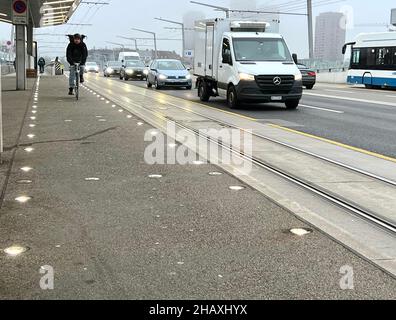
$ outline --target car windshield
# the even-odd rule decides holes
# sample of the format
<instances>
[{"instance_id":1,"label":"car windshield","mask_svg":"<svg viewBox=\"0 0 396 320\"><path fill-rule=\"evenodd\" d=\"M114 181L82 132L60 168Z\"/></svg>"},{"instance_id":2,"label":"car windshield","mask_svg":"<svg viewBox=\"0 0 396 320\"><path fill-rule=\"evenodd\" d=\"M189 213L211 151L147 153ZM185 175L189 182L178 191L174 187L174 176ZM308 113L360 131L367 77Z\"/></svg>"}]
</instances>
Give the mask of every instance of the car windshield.
<instances>
[{"instance_id":1,"label":"car windshield","mask_svg":"<svg viewBox=\"0 0 396 320\"><path fill-rule=\"evenodd\" d=\"M108 65L110 67L121 67L121 63L119 62L109 62Z\"/></svg>"},{"instance_id":2,"label":"car windshield","mask_svg":"<svg viewBox=\"0 0 396 320\"><path fill-rule=\"evenodd\" d=\"M89 66L97 66L97 63L93 62L87 62L86 65Z\"/></svg>"},{"instance_id":3,"label":"car windshield","mask_svg":"<svg viewBox=\"0 0 396 320\"><path fill-rule=\"evenodd\" d=\"M246 38L247 39L237 38L233 40L234 46L235 56L237 61L292 61L290 53L283 39L258 39L256 38L252 39Z\"/></svg>"},{"instance_id":4,"label":"car windshield","mask_svg":"<svg viewBox=\"0 0 396 320\"><path fill-rule=\"evenodd\" d=\"M126 67L145 67L144 63L140 61L127 61L126 63Z\"/></svg>"},{"instance_id":5,"label":"car windshield","mask_svg":"<svg viewBox=\"0 0 396 320\"><path fill-rule=\"evenodd\" d=\"M160 70L185 70L185 68L183 64L179 61L158 61L158 65L157 69Z\"/></svg>"}]
</instances>

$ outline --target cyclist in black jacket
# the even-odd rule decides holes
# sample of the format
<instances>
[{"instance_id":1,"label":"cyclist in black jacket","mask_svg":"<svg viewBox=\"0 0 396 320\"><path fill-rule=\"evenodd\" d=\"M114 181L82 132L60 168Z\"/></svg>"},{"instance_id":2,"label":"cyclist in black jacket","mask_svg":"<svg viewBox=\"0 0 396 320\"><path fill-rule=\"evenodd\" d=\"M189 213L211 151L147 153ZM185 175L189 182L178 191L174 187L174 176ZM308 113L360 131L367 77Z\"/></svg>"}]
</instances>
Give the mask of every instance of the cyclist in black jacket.
<instances>
[{"instance_id":1,"label":"cyclist in black jacket","mask_svg":"<svg viewBox=\"0 0 396 320\"><path fill-rule=\"evenodd\" d=\"M69 95L73 95L73 92L75 84L75 63L80 63L80 82L83 83L84 81L83 75L84 71L84 67L88 56L88 52L86 44L83 41L85 37L79 34L69 35L70 43L67 48L67 60L70 65L69 89Z\"/></svg>"}]
</instances>

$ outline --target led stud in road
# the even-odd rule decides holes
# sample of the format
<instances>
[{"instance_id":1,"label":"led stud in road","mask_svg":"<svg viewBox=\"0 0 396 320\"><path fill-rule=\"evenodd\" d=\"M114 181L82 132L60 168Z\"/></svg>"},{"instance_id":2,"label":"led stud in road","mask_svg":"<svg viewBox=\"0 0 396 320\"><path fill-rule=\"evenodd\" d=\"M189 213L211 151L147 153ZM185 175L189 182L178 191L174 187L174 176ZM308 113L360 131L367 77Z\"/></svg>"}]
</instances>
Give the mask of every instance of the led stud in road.
<instances>
[{"instance_id":1,"label":"led stud in road","mask_svg":"<svg viewBox=\"0 0 396 320\"><path fill-rule=\"evenodd\" d=\"M122 113L124 110L123 109L119 109L118 112Z\"/></svg>"},{"instance_id":2,"label":"led stud in road","mask_svg":"<svg viewBox=\"0 0 396 320\"><path fill-rule=\"evenodd\" d=\"M140 122L138 122L137 125L139 126L143 126L144 123Z\"/></svg>"},{"instance_id":3,"label":"led stud in road","mask_svg":"<svg viewBox=\"0 0 396 320\"><path fill-rule=\"evenodd\" d=\"M304 236L309 234L312 233L312 230L307 229L303 228L294 228L290 230L291 233L298 236Z\"/></svg>"},{"instance_id":4,"label":"led stud in road","mask_svg":"<svg viewBox=\"0 0 396 320\"><path fill-rule=\"evenodd\" d=\"M149 178L154 179L159 179L163 177L162 175L156 174L152 174L154 175L149 175Z\"/></svg>"},{"instance_id":5,"label":"led stud in road","mask_svg":"<svg viewBox=\"0 0 396 320\"><path fill-rule=\"evenodd\" d=\"M224 173L218 172L210 172L209 175L212 176L219 176L223 174Z\"/></svg>"},{"instance_id":6,"label":"led stud in road","mask_svg":"<svg viewBox=\"0 0 396 320\"><path fill-rule=\"evenodd\" d=\"M85 181L100 181L100 179L95 177L88 177L90 178L85 178Z\"/></svg>"},{"instance_id":7,"label":"led stud in road","mask_svg":"<svg viewBox=\"0 0 396 320\"><path fill-rule=\"evenodd\" d=\"M37 106L35 105L31 107L34 109L37 109Z\"/></svg>"},{"instance_id":8,"label":"led stud in road","mask_svg":"<svg viewBox=\"0 0 396 320\"><path fill-rule=\"evenodd\" d=\"M14 245L12 246L7 248L3 250L6 255L14 257L18 256L28 251L28 249L29 248L18 245Z\"/></svg>"},{"instance_id":9,"label":"led stud in road","mask_svg":"<svg viewBox=\"0 0 396 320\"><path fill-rule=\"evenodd\" d=\"M32 128L36 127L36 125L34 124L29 124L29 127Z\"/></svg>"},{"instance_id":10,"label":"led stud in road","mask_svg":"<svg viewBox=\"0 0 396 320\"><path fill-rule=\"evenodd\" d=\"M117 106L113 104L112 107L113 108L115 108Z\"/></svg>"},{"instance_id":11,"label":"led stud in road","mask_svg":"<svg viewBox=\"0 0 396 320\"><path fill-rule=\"evenodd\" d=\"M31 197L27 196L21 196L16 198L15 197L15 201L16 201L20 203L26 203L32 199Z\"/></svg>"},{"instance_id":12,"label":"led stud in road","mask_svg":"<svg viewBox=\"0 0 396 320\"><path fill-rule=\"evenodd\" d=\"M30 139L36 138L35 137L35 135L33 134L29 134L26 136Z\"/></svg>"},{"instance_id":13,"label":"led stud in road","mask_svg":"<svg viewBox=\"0 0 396 320\"><path fill-rule=\"evenodd\" d=\"M25 173L32 171L30 170L34 170L30 167L23 167L20 169L24 172L27 172Z\"/></svg>"},{"instance_id":14,"label":"led stud in road","mask_svg":"<svg viewBox=\"0 0 396 320\"><path fill-rule=\"evenodd\" d=\"M36 117L32 116L34 117L30 117L31 120L36 120Z\"/></svg>"},{"instance_id":15,"label":"led stud in road","mask_svg":"<svg viewBox=\"0 0 396 320\"><path fill-rule=\"evenodd\" d=\"M202 165L205 163L202 161L193 161L193 164L196 165Z\"/></svg>"},{"instance_id":16,"label":"led stud in road","mask_svg":"<svg viewBox=\"0 0 396 320\"><path fill-rule=\"evenodd\" d=\"M127 118L130 119L132 118L132 115L128 115Z\"/></svg>"},{"instance_id":17,"label":"led stud in road","mask_svg":"<svg viewBox=\"0 0 396 320\"><path fill-rule=\"evenodd\" d=\"M230 186L229 189L233 191L241 191L245 189L245 187L241 186Z\"/></svg>"},{"instance_id":18,"label":"led stud in road","mask_svg":"<svg viewBox=\"0 0 396 320\"><path fill-rule=\"evenodd\" d=\"M35 114L38 112L35 110L33 110L32 113Z\"/></svg>"},{"instance_id":19,"label":"led stud in road","mask_svg":"<svg viewBox=\"0 0 396 320\"><path fill-rule=\"evenodd\" d=\"M24 149L24 150L29 153L35 150L33 149L35 148L29 147L27 148Z\"/></svg>"},{"instance_id":20,"label":"led stud in road","mask_svg":"<svg viewBox=\"0 0 396 320\"><path fill-rule=\"evenodd\" d=\"M34 182L31 180L24 179L16 181L17 184L30 184Z\"/></svg>"}]
</instances>

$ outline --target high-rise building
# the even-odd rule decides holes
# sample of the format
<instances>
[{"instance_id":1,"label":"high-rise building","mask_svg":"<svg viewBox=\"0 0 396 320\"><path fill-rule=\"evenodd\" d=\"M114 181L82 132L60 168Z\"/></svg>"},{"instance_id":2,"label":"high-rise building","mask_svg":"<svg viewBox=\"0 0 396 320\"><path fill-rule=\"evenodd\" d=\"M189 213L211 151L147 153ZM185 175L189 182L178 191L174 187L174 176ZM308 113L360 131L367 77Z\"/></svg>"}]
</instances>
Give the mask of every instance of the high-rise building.
<instances>
[{"instance_id":1,"label":"high-rise building","mask_svg":"<svg viewBox=\"0 0 396 320\"><path fill-rule=\"evenodd\" d=\"M336 61L343 60L342 48L345 43L346 37L346 32L345 28L342 28L342 20L344 17L344 13L334 12L326 12L320 14L316 19L315 44L315 59L327 61Z\"/></svg>"}]
</instances>

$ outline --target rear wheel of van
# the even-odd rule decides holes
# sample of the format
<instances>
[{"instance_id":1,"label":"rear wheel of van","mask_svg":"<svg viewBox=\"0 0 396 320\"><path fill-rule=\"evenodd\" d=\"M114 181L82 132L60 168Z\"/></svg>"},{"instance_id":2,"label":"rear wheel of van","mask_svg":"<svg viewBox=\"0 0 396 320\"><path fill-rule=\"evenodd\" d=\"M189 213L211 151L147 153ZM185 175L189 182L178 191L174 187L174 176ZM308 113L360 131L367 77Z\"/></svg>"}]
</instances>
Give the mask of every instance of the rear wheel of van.
<instances>
[{"instance_id":1,"label":"rear wheel of van","mask_svg":"<svg viewBox=\"0 0 396 320\"><path fill-rule=\"evenodd\" d=\"M238 99L236 90L234 86L232 86L228 89L227 96L227 103L230 109L235 109L239 107L239 101Z\"/></svg>"},{"instance_id":2,"label":"rear wheel of van","mask_svg":"<svg viewBox=\"0 0 396 320\"><path fill-rule=\"evenodd\" d=\"M208 102L210 98L209 89L206 83L201 81L199 84L198 89L198 93L199 97L202 102Z\"/></svg>"},{"instance_id":3,"label":"rear wheel of van","mask_svg":"<svg viewBox=\"0 0 396 320\"><path fill-rule=\"evenodd\" d=\"M152 84L149 80L148 78L147 80L147 88L152 88Z\"/></svg>"},{"instance_id":4,"label":"rear wheel of van","mask_svg":"<svg viewBox=\"0 0 396 320\"><path fill-rule=\"evenodd\" d=\"M285 104L286 104L286 108L290 110L294 110L298 108L300 100L287 100Z\"/></svg>"},{"instance_id":5,"label":"rear wheel of van","mask_svg":"<svg viewBox=\"0 0 396 320\"><path fill-rule=\"evenodd\" d=\"M314 86L315 85L308 85L305 87L309 90L312 90Z\"/></svg>"}]
</instances>

